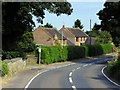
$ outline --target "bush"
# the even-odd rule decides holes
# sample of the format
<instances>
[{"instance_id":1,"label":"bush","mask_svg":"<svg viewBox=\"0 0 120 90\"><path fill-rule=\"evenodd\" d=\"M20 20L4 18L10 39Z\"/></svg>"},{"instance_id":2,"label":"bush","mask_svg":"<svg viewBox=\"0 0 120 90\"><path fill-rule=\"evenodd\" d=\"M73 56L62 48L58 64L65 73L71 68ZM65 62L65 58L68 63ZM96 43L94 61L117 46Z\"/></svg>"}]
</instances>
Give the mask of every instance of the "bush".
<instances>
[{"instance_id":1,"label":"bush","mask_svg":"<svg viewBox=\"0 0 120 90\"><path fill-rule=\"evenodd\" d=\"M0 72L1 76L6 76L4 75L8 74L9 70L8 68L8 64L6 62L2 61L0 61L0 66L1 64L0 68L1 66Z\"/></svg>"},{"instance_id":2,"label":"bush","mask_svg":"<svg viewBox=\"0 0 120 90\"><path fill-rule=\"evenodd\" d=\"M2 60L6 59L10 59L14 58L19 57L25 58L26 56L27 55L23 52L13 51L3 51L2 54Z\"/></svg>"},{"instance_id":3,"label":"bush","mask_svg":"<svg viewBox=\"0 0 120 90\"><path fill-rule=\"evenodd\" d=\"M112 60L109 64L108 62L108 69L107 67L109 75L113 77L116 76L114 77L120 80L120 78L118 77L120 74L120 53L116 62L115 60L114 63Z\"/></svg>"}]
</instances>

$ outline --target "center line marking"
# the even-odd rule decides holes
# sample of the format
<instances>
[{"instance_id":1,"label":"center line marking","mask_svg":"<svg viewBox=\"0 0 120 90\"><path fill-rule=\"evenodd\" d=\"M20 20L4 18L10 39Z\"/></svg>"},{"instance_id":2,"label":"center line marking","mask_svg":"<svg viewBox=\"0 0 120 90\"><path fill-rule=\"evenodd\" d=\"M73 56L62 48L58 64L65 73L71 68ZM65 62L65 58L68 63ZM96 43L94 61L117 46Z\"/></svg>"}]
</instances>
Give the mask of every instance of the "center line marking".
<instances>
[{"instance_id":1,"label":"center line marking","mask_svg":"<svg viewBox=\"0 0 120 90\"><path fill-rule=\"evenodd\" d=\"M78 89L74 86L71 87L75 90L76 90Z\"/></svg>"},{"instance_id":2,"label":"center line marking","mask_svg":"<svg viewBox=\"0 0 120 90\"><path fill-rule=\"evenodd\" d=\"M76 68L79 69L80 69L80 67Z\"/></svg>"},{"instance_id":3,"label":"center line marking","mask_svg":"<svg viewBox=\"0 0 120 90\"><path fill-rule=\"evenodd\" d=\"M69 79L70 83L73 83L72 78L70 76Z\"/></svg>"},{"instance_id":4,"label":"center line marking","mask_svg":"<svg viewBox=\"0 0 120 90\"><path fill-rule=\"evenodd\" d=\"M76 70L74 69L71 71L74 72Z\"/></svg>"},{"instance_id":5,"label":"center line marking","mask_svg":"<svg viewBox=\"0 0 120 90\"><path fill-rule=\"evenodd\" d=\"M85 64L84 67L88 66L88 64Z\"/></svg>"},{"instance_id":6,"label":"center line marking","mask_svg":"<svg viewBox=\"0 0 120 90\"><path fill-rule=\"evenodd\" d=\"M70 72L69 76L72 76L72 72Z\"/></svg>"}]
</instances>

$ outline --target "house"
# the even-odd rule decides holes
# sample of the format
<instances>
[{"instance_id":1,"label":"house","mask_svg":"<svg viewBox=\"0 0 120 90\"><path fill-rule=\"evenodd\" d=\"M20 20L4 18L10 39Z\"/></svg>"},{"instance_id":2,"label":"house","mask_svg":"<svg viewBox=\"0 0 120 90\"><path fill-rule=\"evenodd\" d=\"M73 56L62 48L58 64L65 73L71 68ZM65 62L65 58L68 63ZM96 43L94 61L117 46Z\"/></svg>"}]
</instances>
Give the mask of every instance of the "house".
<instances>
[{"instance_id":1,"label":"house","mask_svg":"<svg viewBox=\"0 0 120 90\"><path fill-rule=\"evenodd\" d=\"M83 31L79 28L67 28L63 26L60 30L61 34L62 32L64 36L75 45L78 46L84 45L88 37L88 35Z\"/></svg>"},{"instance_id":2,"label":"house","mask_svg":"<svg viewBox=\"0 0 120 90\"><path fill-rule=\"evenodd\" d=\"M58 40L58 42L62 45L66 46L67 44L71 44L71 42L65 38L61 33L60 35L60 32L54 28L45 28L40 26L34 30L33 33L34 41L36 44L37 45L41 45L54 46L55 45L55 41Z\"/></svg>"}]
</instances>

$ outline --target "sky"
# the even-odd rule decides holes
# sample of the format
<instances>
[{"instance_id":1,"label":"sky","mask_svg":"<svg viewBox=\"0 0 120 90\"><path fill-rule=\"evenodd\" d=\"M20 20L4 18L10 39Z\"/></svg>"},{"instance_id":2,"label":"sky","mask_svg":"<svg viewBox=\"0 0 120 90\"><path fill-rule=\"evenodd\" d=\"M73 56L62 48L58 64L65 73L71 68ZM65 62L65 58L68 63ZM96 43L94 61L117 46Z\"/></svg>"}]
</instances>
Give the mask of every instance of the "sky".
<instances>
[{"instance_id":1,"label":"sky","mask_svg":"<svg viewBox=\"0 0 120 90\"><path fill-rule=\"evenodd\" d=\"M73 27L75 20L79 19L81 22L83 26L83 28L85 31L89 31L90 29L90 18L91 20L91 27L95 26L94 25L94 23L100 24L100 21L97 15L95 14L98 13L101 9L105 8L103 7L104 1L98 2L79 2L75 1L77 2L70 2L72 6L73 10L73 13L70 15L69 16L65 14L63 14L59 16L55 15L57 14L52 14L46 11L45 12L45 18L43 20L43 24L37 23L37 20L36 22L34 17L34 19L36 27L34 28L36 28L40 25L45 25L47 23L51 24L56 28L58 29L56 30L60 30L64 24L66 28L67 27Z\"/></svg>"}]
</instances>

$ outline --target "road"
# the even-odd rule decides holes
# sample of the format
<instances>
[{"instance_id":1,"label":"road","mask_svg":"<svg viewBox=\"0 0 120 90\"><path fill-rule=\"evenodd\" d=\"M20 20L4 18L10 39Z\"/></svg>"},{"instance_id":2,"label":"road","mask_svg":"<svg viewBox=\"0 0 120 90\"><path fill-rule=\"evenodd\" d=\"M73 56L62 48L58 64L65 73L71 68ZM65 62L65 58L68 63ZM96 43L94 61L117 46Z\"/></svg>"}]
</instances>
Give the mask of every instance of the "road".
<instances>
[{"instance_id":1,"label":"road","mask_svg":"<svg viewBox=\"0 0 120 90\"><path fill-rule=\"evenodd\" d=\"M29 85L27 89L29 90L29 88L60 88L60 90L64 88L69 88L71 90L77 90L85 88L89 88L93 89L100 88L106 88L110 90L114 90L116 88L119 90L119 87L116 86L107 80L103 75L101 71L102 69L105 65L103 62L104 62L111 59L110 56L109 58L105 58L99 59L88 61L80 62L82 61L72 62L76 64L74 64L64 67L51 70L41 74L36 77Z\"/></svg>"}]
</instances>

